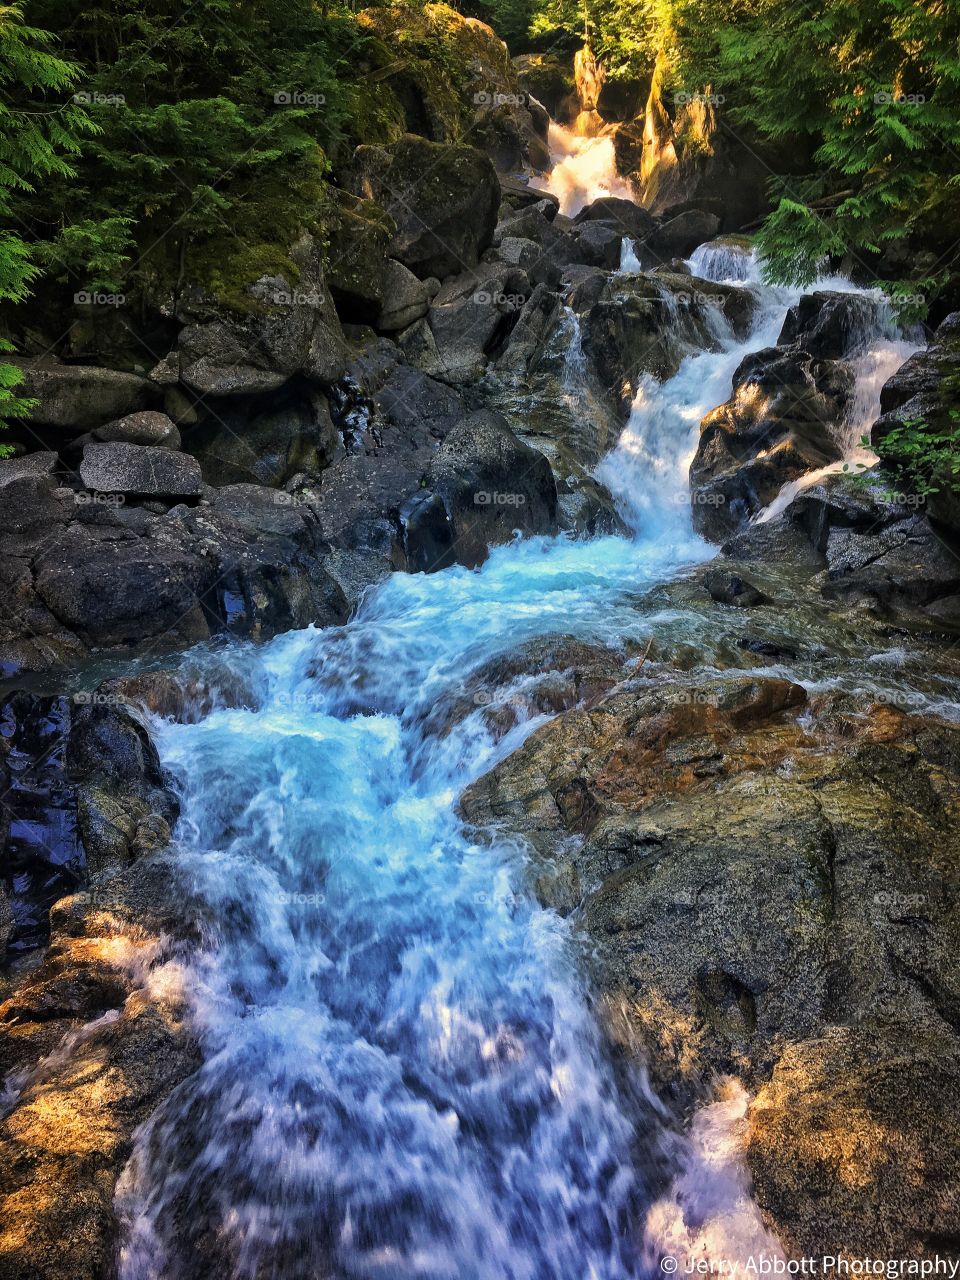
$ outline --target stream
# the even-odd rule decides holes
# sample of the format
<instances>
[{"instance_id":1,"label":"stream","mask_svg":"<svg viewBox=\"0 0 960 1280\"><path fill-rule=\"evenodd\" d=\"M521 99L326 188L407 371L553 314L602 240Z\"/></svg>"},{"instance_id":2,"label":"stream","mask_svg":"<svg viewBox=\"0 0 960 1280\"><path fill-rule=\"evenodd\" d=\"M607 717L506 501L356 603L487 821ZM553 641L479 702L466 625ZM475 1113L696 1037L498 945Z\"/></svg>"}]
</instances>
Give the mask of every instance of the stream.
<instances>
[{"instance_id":1,"label":"stream","mask_svg":"<svg viewBox=\"0 0 960 1280\"><path fill-rule=\"evenodd\" d=\"M641 1063L610 1060L570 922L541 907L522 889L523 850L502 839L481 843L457 818L458 795L544 721L533 714L496 741L484 715L491 699L509 699L517 687L486 694L471 673L533 637L562 634L617 647L667 626L697 641L712 625L702 617L640 606L651 590L715 554L692 529L687 472L702 416L727 397L733 372L746 353L775 342L786 310L799 294L761 285L750 257L707 248L692 256L695 274L750 283L762 301L753 333L741 343L719 324L716 350L690 356L668 383L644 379L622 439L597 472L616 498L631 537L529 539L495 549L478 572L456 567L430 575L396 574L366 597L347 626L290 633L261 648L244 645L188 656L210 686L234 691L195 724L153 720L150 732L182 798L175 846L187 893L202 904L203 937L181 976L205 1060L142 1129L118 1190L122 1280L335 1276L347 1280L611 1280L655 1274L664 1242L763 1238L727 1137L741 1114L734 1100L686 1140L647 1085ZM858 359L857 419L849 424L850 451L875 415L880 386L913 348L879 321ZM578 190L595 186L596 174L577 171L576 154L601 162L578 138L562 180ZM440 733L433 712L454 697L476 708Z\"/></svg>"}]
</instances>

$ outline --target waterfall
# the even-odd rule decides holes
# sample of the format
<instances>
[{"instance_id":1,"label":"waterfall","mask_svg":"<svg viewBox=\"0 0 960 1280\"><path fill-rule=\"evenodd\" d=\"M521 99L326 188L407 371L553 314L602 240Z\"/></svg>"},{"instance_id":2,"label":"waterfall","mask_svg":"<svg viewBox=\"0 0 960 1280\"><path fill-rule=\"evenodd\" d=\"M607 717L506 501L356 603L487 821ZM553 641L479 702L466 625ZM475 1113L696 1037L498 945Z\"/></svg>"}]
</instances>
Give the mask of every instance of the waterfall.
<instances>
[{"instance_id":1,"label":"waterfall","mask_svg":"<svg viewBox=\"0 0 960 1280\"><path fill-rule=\"evenodd\" d=\"M495 549L478 572L456 567L431 575L396 574L365 598L355 618L342 627L293 632L270 643L195 656L208 684L234 683L237 663L245 665L244 697L188 725L154 719L151 734L181 793L182 814L174 840L186 898L201 905L202 939L181 969L204 1062L141 1129L118 1190L121 1280L339 1276L340 1280L638 1280L651 1274L661 1247L700 1253L762 1235L737 1159L742 1102L700 1120L672 1187L665 1193L655 1165L677 1142L639 1064L610 1062L568 923L529 894L524 851L500 836L481 841L457 816L463 788L519 745L545 718L529 711L499 740L489 727L481 667L533 637L564 633L609 646L647 637L652 623L636 606L637 594L714 553L692 530L687 474L702 416L729 394L732 374L746 353L772 343L797 292L753 284L760 302L752 334L740 341L717 316L715 350L689 355L669 381L642 378L624 435L597 473L618 499L632 538L533 538ZM577 139L553 126L566 151L550 181L569 211L615 183L610 139ZM710 278L756 281L747 254L703 250L690 263ZM900 350L889 335L863 351L864 407ZM577 318L568 310L570 395L585 377ZM698 1203L690 1188L712 1168L709 1203Z\"/></svg>"},{"instance_id":2,"label":"waterfall","mask_svg":"<svg viewBox=\"0 0 960 1280\"><path fill-rule=\"evenodd\" d=\"M582 208L603 196L616 196L632 200L633 194L627 181L618 175L613 138L608 135L590 137L578 136L575 132L551 121L549 132L549 142L552 164L549 180L543 185L560 200L561 213L574 217Z\"/></svg>"}]
</instances>

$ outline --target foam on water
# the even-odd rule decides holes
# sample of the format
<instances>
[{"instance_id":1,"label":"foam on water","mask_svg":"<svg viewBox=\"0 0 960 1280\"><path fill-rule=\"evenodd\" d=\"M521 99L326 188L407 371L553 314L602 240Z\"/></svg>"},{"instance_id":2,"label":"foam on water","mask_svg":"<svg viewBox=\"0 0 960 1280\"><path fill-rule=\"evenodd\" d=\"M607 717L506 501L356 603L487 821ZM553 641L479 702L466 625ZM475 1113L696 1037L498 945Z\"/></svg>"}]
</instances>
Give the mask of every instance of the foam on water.
<instances>
[{"instance_id":1,"label":"foam on water","mask_svg":"<svg viewBox=\"0 0 960 1280\"><path fill-rule=\"evenodd\" d=\"M594 200L604 196L616 196L626 199L634 198L628 182L617 173L613 139L610 135L587 137L579 135L552 121L548 137L552 166L546 188L559 198L561 213L572 217Z\"/></svg>"}]
</instances>

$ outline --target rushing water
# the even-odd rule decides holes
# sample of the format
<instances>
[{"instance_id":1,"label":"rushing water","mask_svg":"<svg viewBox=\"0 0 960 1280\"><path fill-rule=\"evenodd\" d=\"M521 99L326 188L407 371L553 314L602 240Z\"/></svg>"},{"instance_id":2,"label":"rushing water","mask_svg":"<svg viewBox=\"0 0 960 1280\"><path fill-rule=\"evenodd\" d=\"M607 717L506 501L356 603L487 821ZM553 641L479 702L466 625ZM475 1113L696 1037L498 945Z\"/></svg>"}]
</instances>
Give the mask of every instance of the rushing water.
<instances>
[{"instance_id":1,"label":"rushing water","mask_svg":"<svg viewBox=\"0 0 960 1280\"><path fill-rule=\"evenodd\" d=\"M186 891L203 906L204 936L184 977L205 1062L143 1129L119 1190L123 1280L258 1277L429 1280L616 1280L655 1272L657 1246L685 1235L684 1214L701 1167L693 1143L668 1211L654 1175L670 1145L664 1115L636 1070L609 1062L565 923L522 892L522 852L501 841L485 844L463 829L455 807L463 787L516 747L539 721L527 720L497 743L486 729L484 689L470 673L529 637L567 632L611 644L644 635L650 624L634 606L637 593L713 553L692 531L686 473L702 415L728 395L732 373L746 352L774 342L792 294L760 287L748 262L742 269L763 297L755 332L738 344L718 319L716 350L689 357L669 383L644 380L622 441L599 469L633 531L633 538L532 539L495 550L479 572L456 567L433 575L395 575L371 595L346 627L291 633L260 649L244 647L206 658L206 680L227 683L242 666L246 695L193 724L153 723L155 742L181 790L183 809L175 840ZM457 696L476 708L442 732L436 709ZM716 1213L737 1216L744 1187L723 1165L730 1201ZM730 266L701 253L694 265L713 278ZM876 334L871 348L902 359L889 337Z\"/></svg>"}]
</instances>

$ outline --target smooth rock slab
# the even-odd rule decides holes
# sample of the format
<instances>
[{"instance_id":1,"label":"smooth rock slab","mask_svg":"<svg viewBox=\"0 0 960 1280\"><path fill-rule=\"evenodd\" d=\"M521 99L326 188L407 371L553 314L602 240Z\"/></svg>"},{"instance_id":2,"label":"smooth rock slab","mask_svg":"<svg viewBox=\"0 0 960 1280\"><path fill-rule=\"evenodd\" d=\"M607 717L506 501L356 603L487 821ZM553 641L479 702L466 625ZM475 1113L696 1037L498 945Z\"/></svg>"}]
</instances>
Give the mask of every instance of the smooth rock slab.
<instances>
[{"instance_id":1,"label":"smooth rock slab","mask_svg":"<svg viewBox=\"0 0 960 1280\"><path fill-rule=\"evenodd\" d=\"M193 457L166 448L116 442L87 445L79 470L83 484L95 491L154 497L201 497L204 487L200 466Z\"/></svg>"},{"instance_id":2,"label":"smooth rock slab","mask_svg":"<svg viewBox=\"0 0 960 1280\"><path fill-rule=\"evenodd\" d=\"M160 447L177 450L181 447L181 437L176 425L166 414L156 411L144 410L115 420L95 430L93 434L98 441L106 443L117 442Z\"/></svg>"}]
</instances>

